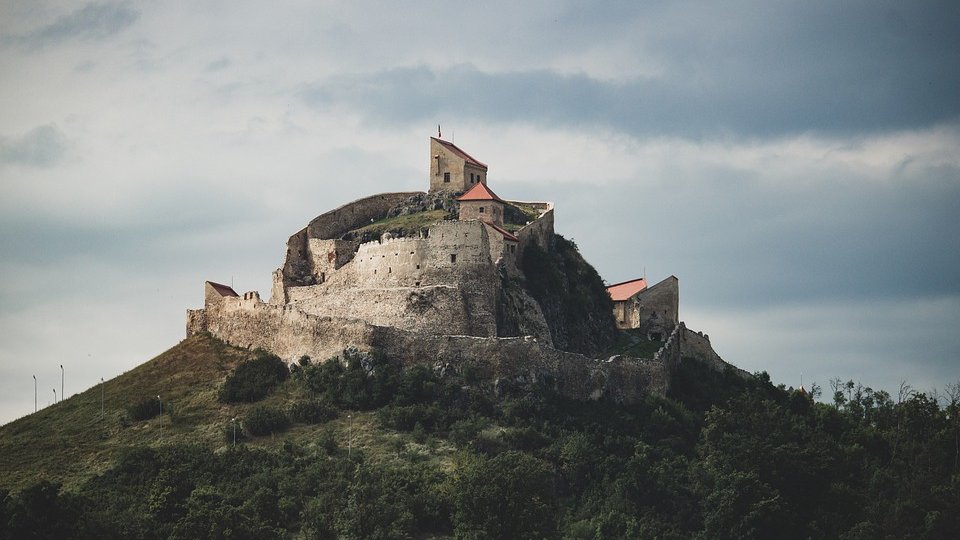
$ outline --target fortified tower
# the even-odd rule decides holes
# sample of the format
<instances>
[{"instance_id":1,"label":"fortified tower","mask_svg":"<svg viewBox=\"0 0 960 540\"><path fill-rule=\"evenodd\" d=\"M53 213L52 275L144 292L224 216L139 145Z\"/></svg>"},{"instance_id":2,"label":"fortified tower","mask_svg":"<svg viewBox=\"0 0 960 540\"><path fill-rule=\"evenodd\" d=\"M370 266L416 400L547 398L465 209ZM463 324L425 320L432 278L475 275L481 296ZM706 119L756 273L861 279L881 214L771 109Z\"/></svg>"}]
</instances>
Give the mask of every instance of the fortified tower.
<instances>
[{"instance_id":1,"label":"fortified tower","mask_svg":"<svg viewBox=\"0 0 960 540\"><path fill-rule=\"evenodd\" d=\"M444 191L458 193L463 193L477 184L486 184L488 166L480 162L450 142L431 137L430 142L430 191Z\"/></svg>"}]
</instances>

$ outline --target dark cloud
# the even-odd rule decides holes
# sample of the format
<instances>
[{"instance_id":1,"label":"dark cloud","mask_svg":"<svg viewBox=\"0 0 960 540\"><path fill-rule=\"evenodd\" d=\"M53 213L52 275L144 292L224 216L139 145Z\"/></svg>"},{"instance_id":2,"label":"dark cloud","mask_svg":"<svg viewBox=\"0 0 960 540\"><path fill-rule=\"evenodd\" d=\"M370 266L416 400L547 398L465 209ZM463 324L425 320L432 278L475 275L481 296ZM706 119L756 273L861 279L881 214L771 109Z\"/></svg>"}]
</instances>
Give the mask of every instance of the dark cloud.
<instances>
[{"instance_id":1,"label":"dark cloud","mask_svg":"<svg viewBox=\"0 0 960 540\"><path fill-rule=\"evenodd\" d=\"M923 127L960 117L960 36L960 12L955 3L925 3L903 7L866 4L831 4L832 8L802 6L779 10L762 8L736 10L737 18L708 4L678 12L662 6L621 8L612 12L591 8L592 15L574 12L565 14L554 32L570 31L569 42L584 43L592 32L601 45L606 37L624 39L624 21L637 25L636 49L662 68L656 76L602 80L583 74L561 74L547 69L491 73L468 65L445 69L412 66L318 81L303 92L308 101L319 106L341 106L362 109L370 122L398 124L464 117L505 122L521 121L552 127L601 126L636 135L677 135L696 138L730 134L763 137L812 131L843 134ZM568 20L572 18L583 18L583 29Z\"/></svg>"},{"instance_id":2,"label":"dark cloud","mask_svg":"<svg viewBox=\"0 0 960 540\"><path fill-rule=\"evenodd\" d=\"M62 160L66 153L69 145L66 137L56 125L51 124L38 127L19 137L13 138L0 137L0 166L7 164L24 165L38 167L52 166Z\"/></svg>"},{"instance_id":3,"label":"dark cloud","mask_svg":"<svg viewBox=\"0 0 960 540\"><path fill-rule=\"evenodd\" d=\"M133 24L139 17L139 12L126 2L120 3L90 3L75 11L60 17L53 22L26 34L15 36L7 41L33 48L39 48L59 44L73 39L92 40L99 40L115 35Z\"/></svg>"},{"instance_id":4,"label":"dark cloud","mask_svg":"<svg viewBox=\"0 0 960 540\"><path fill-rule=\"evenodd\" d=\"M926 299L949 296L960 297L960 238L954 232L960 229L960 168L939 166L921 169L895 183L844 177L842 172L799 185L785 185L760 176L764 173L716 170L695 180L666 181L658 187L647 182L617 186L615 195L601 195L589 186L554 192L570 200L557 203L581 243L613 281L639 275L643 268L628 267L629 263L646 265L657 279L676 273L685 285L685 297L714 307L794 305L814 301L856 301ZM611 225L605 217L610 215L628 216ZM580 201L595 199L593 206Z\"/></svg>"}]
</instances>

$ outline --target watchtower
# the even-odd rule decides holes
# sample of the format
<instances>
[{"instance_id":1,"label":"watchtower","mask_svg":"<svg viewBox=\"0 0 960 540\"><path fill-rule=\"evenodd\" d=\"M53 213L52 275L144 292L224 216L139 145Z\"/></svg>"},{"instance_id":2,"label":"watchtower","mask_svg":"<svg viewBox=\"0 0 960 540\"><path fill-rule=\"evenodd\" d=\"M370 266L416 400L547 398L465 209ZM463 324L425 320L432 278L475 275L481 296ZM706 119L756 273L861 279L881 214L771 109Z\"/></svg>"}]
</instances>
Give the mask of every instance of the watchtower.
<instances>
[{"instance_id":1,"label":"watchtower","mask_svg":"<svg viewBox=\"0 0 960 540\"><path fill-rule=\"evenodd\" d=\"M480 162L452 143L435 137L430 137L430 191L445 191L457 193L465 192L477 184L486 184L488 166Z\"/></svg>"}]
</instances>

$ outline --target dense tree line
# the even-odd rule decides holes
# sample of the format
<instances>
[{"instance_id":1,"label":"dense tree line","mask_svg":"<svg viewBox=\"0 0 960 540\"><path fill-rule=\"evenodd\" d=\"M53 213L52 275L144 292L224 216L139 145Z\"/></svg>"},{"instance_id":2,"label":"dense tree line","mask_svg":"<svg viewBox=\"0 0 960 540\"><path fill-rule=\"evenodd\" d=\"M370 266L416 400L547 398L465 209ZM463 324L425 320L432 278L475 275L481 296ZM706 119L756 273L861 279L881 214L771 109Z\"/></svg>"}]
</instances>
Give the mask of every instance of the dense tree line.
<instances>
[{"instance_id":1,"label":"dense tree line","mask_svg":"<svg viewBox=\"0 0 960 540\"><path fill-rule=\"evenodd\" d=\"M471 379L469 372L442 377L423 366L401 371L387 360L357 353L340 362L313 363L304 358L284 384L296 385L310 399L285 411L285 422L324 423L344 411L373 410L382 429L400 431L426 444L446 442L458 448L445 466L420 454L371 455L339 447L330 429L320 428L314 445L285 444L277 452L239 446L218 452L200 447L129 448L112 468L71 493L45 481L15 494L0 493L1 537L271 538L295 533L314 538L417 538L435 536L478 538L952 538L960 528L960 395L932 396L903 389L897 397L849 383L833 382L833 403L816 403L807 393L774 386L763 373L751 380L711 371L694 362L682 363L669 398L651 397L633 405L571 401L540 387L502 385L495 399L484 381Z\"/></svg>"}]
</instances>

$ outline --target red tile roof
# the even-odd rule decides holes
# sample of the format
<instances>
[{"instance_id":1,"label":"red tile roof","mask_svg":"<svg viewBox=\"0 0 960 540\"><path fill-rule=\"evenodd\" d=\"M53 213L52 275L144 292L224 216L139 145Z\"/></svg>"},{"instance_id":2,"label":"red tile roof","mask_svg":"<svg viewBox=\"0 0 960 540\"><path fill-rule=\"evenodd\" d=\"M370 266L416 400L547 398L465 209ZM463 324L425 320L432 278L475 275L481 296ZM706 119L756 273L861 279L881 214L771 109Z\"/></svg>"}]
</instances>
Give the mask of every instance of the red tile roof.
<instances>
[{"instance_id":1,"label":"red tile roof","mask_svg":"<svg viewBox=\"0 0 960 540\"><path fill-rule=\"evenodd\" d=\"M505 202L499 197L483 183L479 183L458 198L457 201L487 201L491 200L503 203Z\"/></svg>"},{"instance_id":2,"label":"red tile roof","mask_svg":"<svg viewBox=\"0 0 960 540\"><path fill-rule=\"evenodd\" d=\"M641 278L623 282L608 286L606 290L613 301L624 301L647 288L647 283L645 278Z\"/></svg>"},{"instance_id":3,"label":"red tile roof","mask_svg":"<svg viewBox=\"0 0 960 540\"><path fill-rule=\"evenodd\" d=\"M237 297L239 296L231 287L221 284L209 281L206 281L222 296L228 296Z\"/></svg>"},{"instance_id":4,"label":"red tile roof","mask_svg":"<svg viewBox=\"0 0 960 540\"><path fill-rule=\"evenodd\" d=\"M510 233L504 229L494 224L487 222L483 222L488 226L492 228L502 235L505 239L516 242L519 242L518 238Z\"/></svg>"},{"instance_id":5,"label":"red tile roof","mask_svg":"<svg viewBox=\"0 0 960 540\"><path fill-rule=\"evenodd\" d=\"M431 139L437 142L445 147L459 157L467 162L484 170L487 170L488 166L480 162L458 147L454 144L437 138L431 137Z\"/></svg>"}]
</instances>

